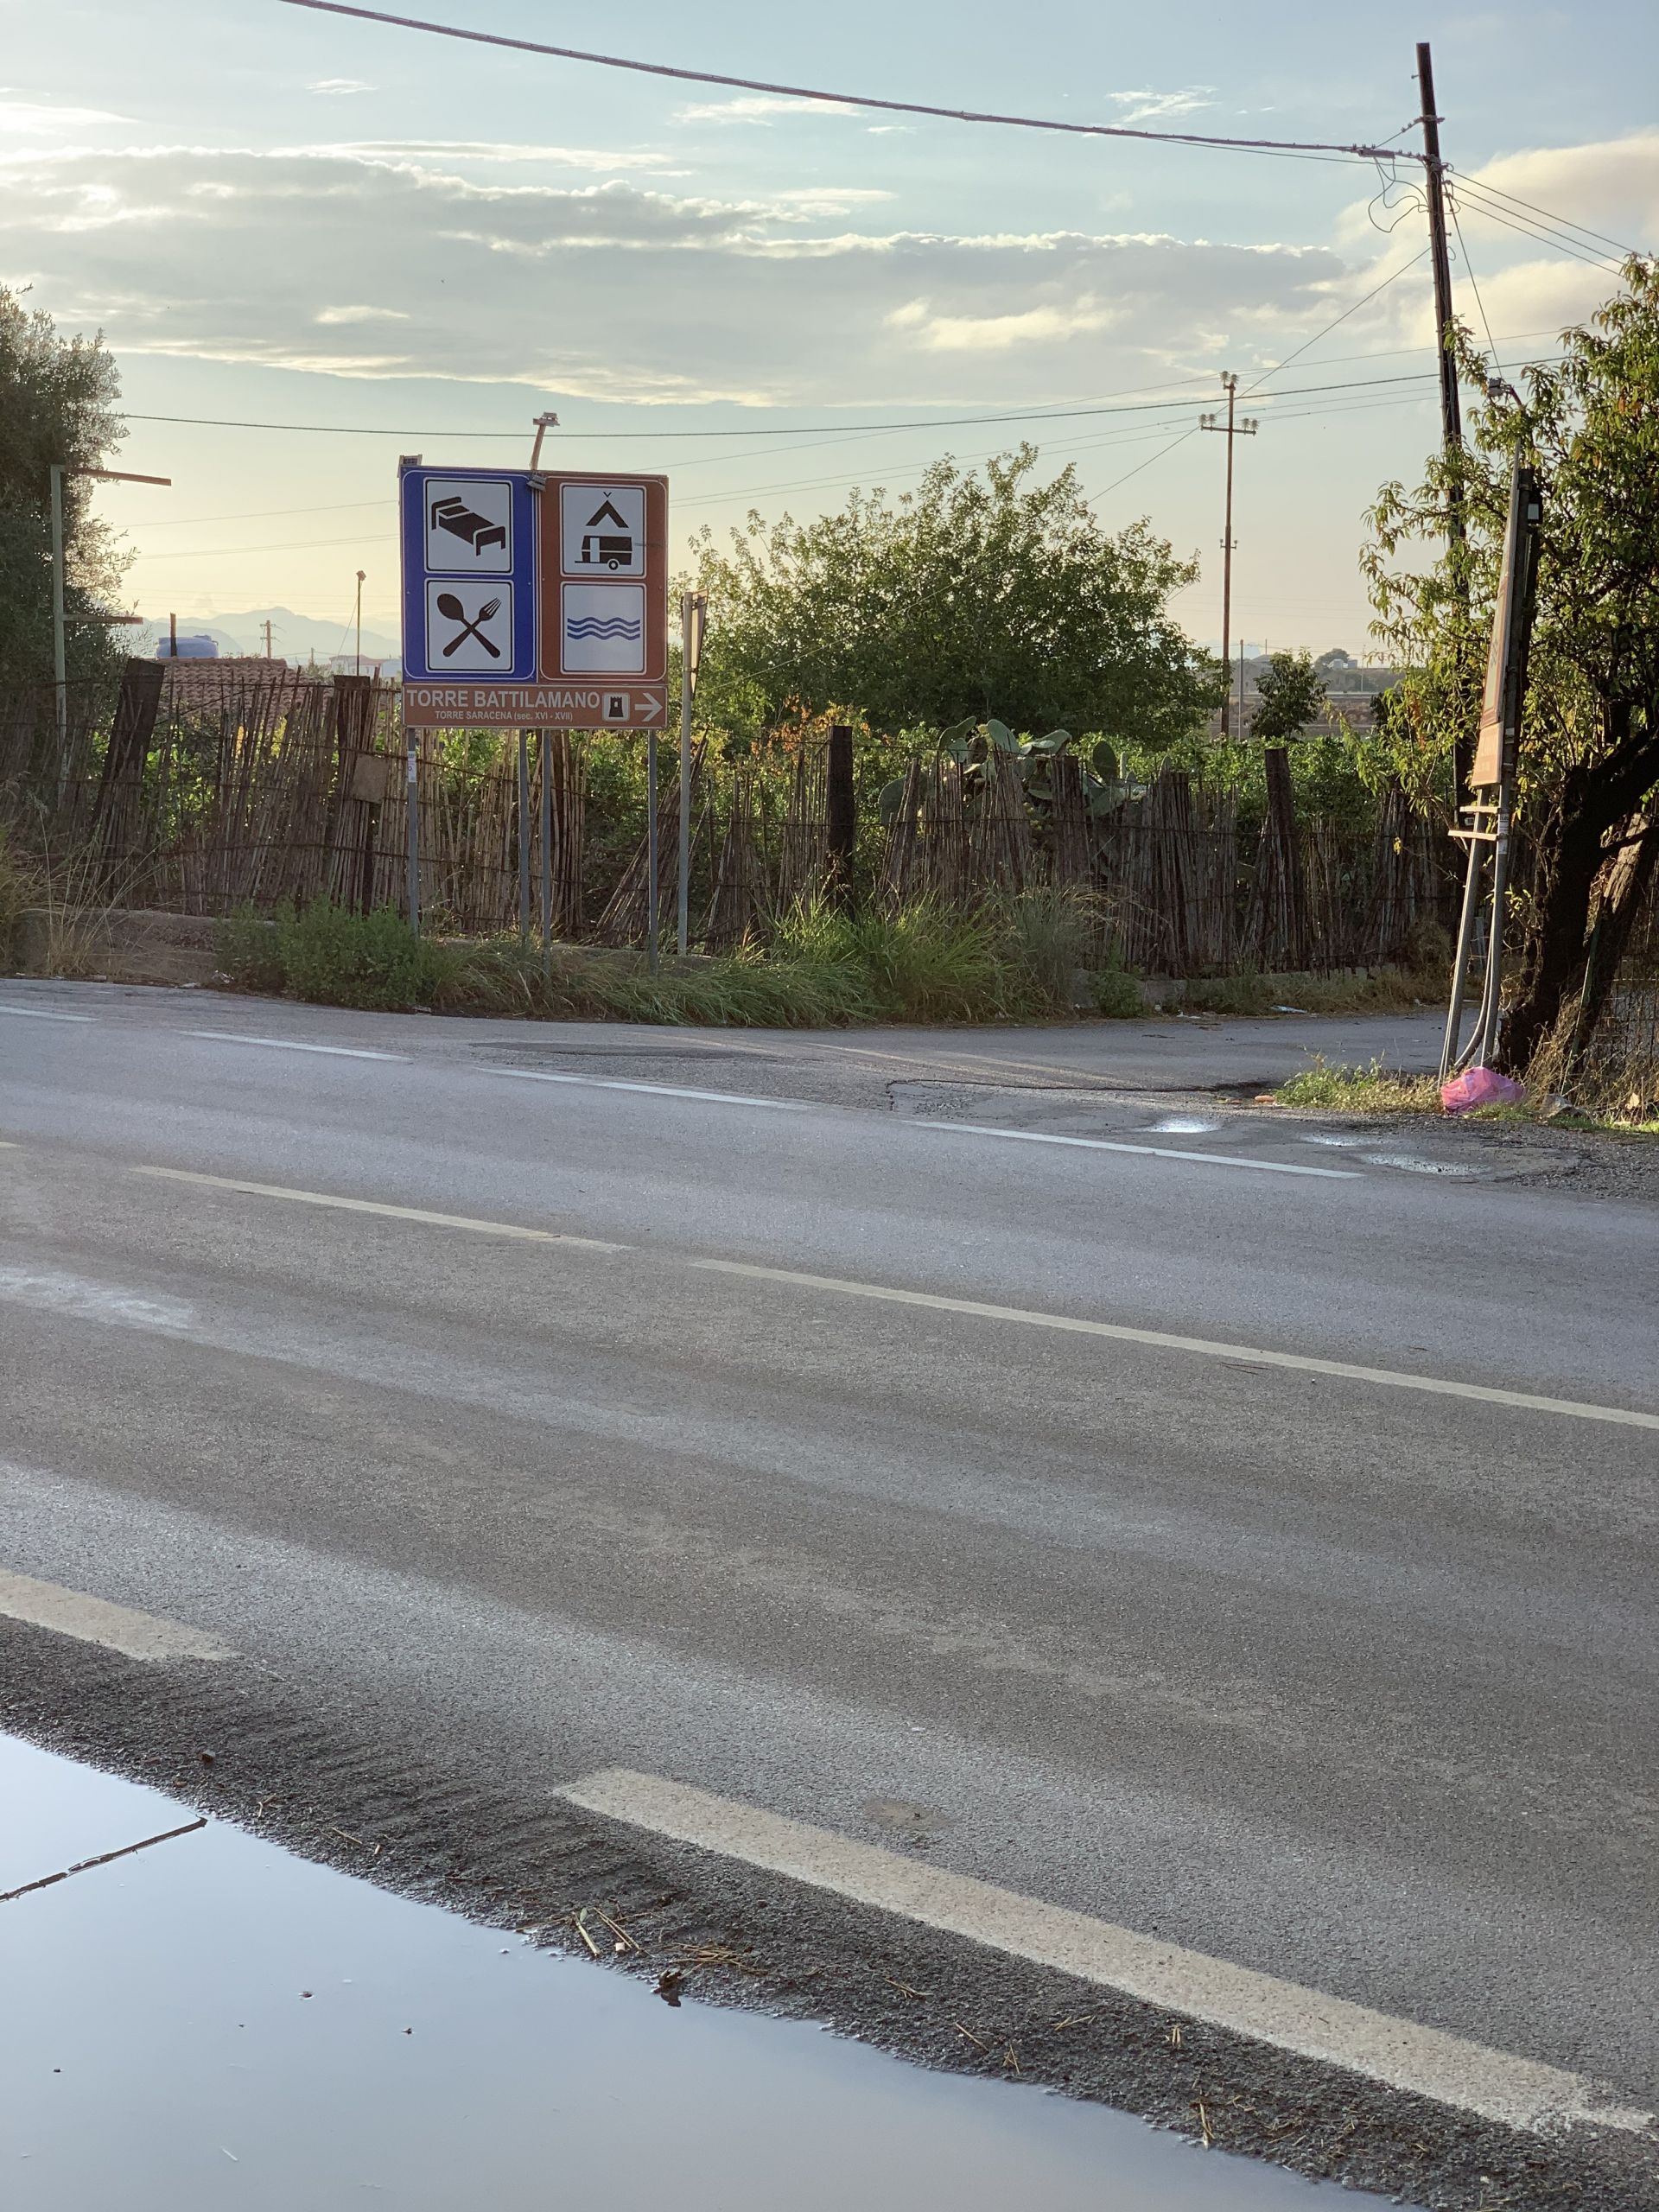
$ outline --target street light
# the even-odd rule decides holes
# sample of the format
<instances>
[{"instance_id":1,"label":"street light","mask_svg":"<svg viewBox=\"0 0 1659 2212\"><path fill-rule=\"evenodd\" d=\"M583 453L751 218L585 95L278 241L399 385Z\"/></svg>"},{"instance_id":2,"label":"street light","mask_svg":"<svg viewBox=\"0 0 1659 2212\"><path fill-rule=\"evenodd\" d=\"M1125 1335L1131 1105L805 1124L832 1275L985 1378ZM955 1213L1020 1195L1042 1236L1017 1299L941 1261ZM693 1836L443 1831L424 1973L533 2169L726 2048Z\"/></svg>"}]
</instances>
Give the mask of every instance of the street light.
<instances>
[{"instance_id":1,"label":"street light","mask_svg":"<svg viewBox=\"0 0 1659 2212\"><path fill-rule=\"evenodd\" d=\"M62 486L66 475L91 477L105 480L130 481L171 486L172 479L70 464L49 465L53 569L54 655L57 726L60 761L67 744L67 724L66 593ZM128 618L76 617L83 622Z\"/></svg>"}]
</instances>

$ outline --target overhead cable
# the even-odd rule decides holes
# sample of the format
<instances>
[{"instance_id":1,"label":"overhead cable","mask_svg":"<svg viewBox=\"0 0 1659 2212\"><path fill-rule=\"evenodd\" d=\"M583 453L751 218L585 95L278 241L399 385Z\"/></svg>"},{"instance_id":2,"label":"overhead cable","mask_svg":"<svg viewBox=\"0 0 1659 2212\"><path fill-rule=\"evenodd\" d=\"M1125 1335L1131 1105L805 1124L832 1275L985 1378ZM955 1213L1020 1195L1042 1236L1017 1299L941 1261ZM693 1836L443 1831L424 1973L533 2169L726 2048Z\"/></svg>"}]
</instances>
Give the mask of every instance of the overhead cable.
<instances>
[{"instance_id":1,"label":"overhead cable","mask_svg":"<svg viewBox=\"0 0 1659 2212\"><path fill-rule=\"evenodd\" d=\"M573 436L604 438L607 442L639 440L658 442L696 437L772 437L821 432L826 435L984 427L1169 410L1192 404L1187 397L1122 404L1100 404L1070 409L1041 409L960 417L891 422L750 426L636 431L559 432L561 443ZM424 437L476 440L524 439L524 430L396 429L370 425L357 426L194 417L124 412L124 421L327 435L378 436L408 439ZM1282 397L1416 381L1435 372L1421 372L1376 378L1352 379L1319 385L1287 388ZM1208 378L1194 378L1185 382L1208 382Z\"/></svg>"},{"instance_id":2,"label":"overhead cable","mask_svg":"<svg viewBox=\"0 0 1659 2212\"><path fill-rule=\"evenodd\" d=\"M846 107L924 116L946 120L1095 137L1117 138L1243 151L1313 154L1374 159L1386 150L1376 146L1318 142L1291 142L1151 130L1128 124L1101 124L947 107L872 95L854 94L746 78L578 49L402 16L334 0L282 0L282 4L460 41L659 78Z\"/></svg>"}]
</instances>

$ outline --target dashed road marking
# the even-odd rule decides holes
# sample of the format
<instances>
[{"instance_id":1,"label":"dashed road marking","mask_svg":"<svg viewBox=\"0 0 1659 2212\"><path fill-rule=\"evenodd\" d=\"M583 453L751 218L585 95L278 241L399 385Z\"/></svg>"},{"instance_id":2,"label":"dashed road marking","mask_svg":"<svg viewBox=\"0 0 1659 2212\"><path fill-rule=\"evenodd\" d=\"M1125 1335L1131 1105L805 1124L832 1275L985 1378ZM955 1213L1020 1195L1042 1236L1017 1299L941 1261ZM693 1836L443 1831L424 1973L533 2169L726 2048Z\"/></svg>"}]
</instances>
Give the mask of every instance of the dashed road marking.
<instances>
[{"instance_id":1,"label":"dashed road marking","mask_svg":"<svg viewBox=\"0 0 1659 2212\"><path fill-rule=\"evenodd\" d=\"M716 1103L786 1111L813 1111L815 1102L770 1098L612 1078L605 1078L546 1071L496 1068L480 1071L492 1076L543 1083L654 1095Z\"/></svg>"},{"instance_id":2,"label":"dashed road marking","mask_svg":"<svg viewBox=\"0 0 1659 2212\"><path fill-rule=\"evenodd\" d=\"M988 1320L1143 1345L1230 1362L1245 1361L1280 1369L1611 1424L1659 1431L1659 1414L1262 1348L1211 1340L1135 1326L721 1259L692 1259L689 1267L830 1294L910 1306Z\"/></svg>"},{"instance_id":3,"label":"dashed road marking","mask_svg":"<svg viewBox=\"0 0 1659 2212\"><path fill-rule=\"evenodd\" d=\"M57 1022L86 1023L96 1021L99 1017L85 1014L63 1013L0 1002L0 1014L15 1015L23 1018L41 1019Z\"/></svg>"},{"instance_id":4,"label":"dashed road marking","mask_svg":"<svg viewBox=\"0 0 1659 2212\"><path fill-rule=\"evenodd\" d=\"M188 1037L270 1049L278 1049L369 1060L410 1063L412 1055L361 1048L353 1048L192 1028L176 1033Z\"/></svg>"},{"instance_id":5,"label":"dashed road marking","mask_svg":"<svg viewBox=\"0 0 1659 2212\"><path fill-rule=\"evenodd\" d=\"M1209 1166L1326 1179L1365 1179L1357 1171L1320 1167L1168 1147L917 1118L906 1122L906 1127L1018 1141L1071 1147L1112 1153L1141 1154Z\"/></svg>"},{"instance_id":6,"label":"dashed road marking","mask_svg":"<svg viewBox=\"0 0 1659 2212\"><path fill-rule=\"evenodd\" d=\"M1618 2105L1586 2077L1471 2041L847 1837L653 1775L615 1768L586 1776L559 1793L569 1802L598 1815L968 1940L1274 2047L1510 2126L1535 2131L1577 2122L1634 2132L1650 2126L1654 2115Z\"/></svg>"},{"instance_id":7,"label":"dashed road marking","mask_svg":"<svg viewBox=\"0 0 1659 2212\"><path fill-rule=\"evenodd\" d=\"M130 1171L138 1174L253 1196L351 1212L403 1220L449 1230L610 1253L632 1249L620 1243L507 1223L455 1216L448 1213L156 1166L137 1166Z\"/></svg>"},{"instance_id":8,"label":"dashed road marking","mask_svg":"<svg viewBox=\"0 0 1659 2212\"><path fill-rule=\"evenodd\" d=\"M236 1657L235 1650L197 1629L168 1618L130 1609L20 1573L0 1571L0 1615L109 1649L138 1661L157 1661L186 1658L218 1662Z\"/></svg>"}]
</instances>

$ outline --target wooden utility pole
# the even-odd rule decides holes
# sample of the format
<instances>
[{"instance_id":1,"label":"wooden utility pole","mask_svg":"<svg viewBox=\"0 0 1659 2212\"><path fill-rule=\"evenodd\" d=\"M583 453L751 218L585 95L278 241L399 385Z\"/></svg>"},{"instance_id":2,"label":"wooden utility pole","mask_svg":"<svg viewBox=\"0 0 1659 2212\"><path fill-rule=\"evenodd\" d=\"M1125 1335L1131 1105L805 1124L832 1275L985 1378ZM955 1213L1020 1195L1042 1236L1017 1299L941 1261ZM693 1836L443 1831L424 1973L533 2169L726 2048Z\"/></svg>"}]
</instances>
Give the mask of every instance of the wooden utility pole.
<instances>
[{"instance_id":1,"label":"wooden utility pole","mask_svg":"<svg viewBox=\"0 0 1659 2212\"><path fill-rule=\"evenodd\" d=\"M263 625L265 647L265 656L268 659L273 657L272 637L272 622L268 617Z\"/></svg>"},{"instance_id":2,"label":"wooden utility pole","mask_svg":"<svg viewBox=\"0 0 1659 2212\"><path fill-rule=\"evenodd\" d=\"M1416 46L1417 70L1421 90L1426 188L1436 316L1438 363L1444 449L1449 454L1462 445L1460 398L1455 360L1448 344L1455 322L1451 283L1444 187L1444 172L1435 102L1430 45L1422 41ZM1463 534L1461 487L1453 486L1450 502L1449 534L1461 540Z\"/></svg>"},{"instance_id":3,"label":"wooden utility pole","mask_svg":"<svg viewBox=\"0 0 1659 2212\"><path fill-rule=\"evenodd\" d=\"M1224 590L1222 659L1229 677L1229 694L1223 708L1221 738L1224 743L1229 736L1230 722L1230 612L1232 556L1235 546L1233 523L1234 447L1237 436L1255 435L1260 426L1256 418L1236 419L1237 377L1233 372L1223 372L1223 383L1227 397L1227 415L1224 425L1215 412L1200 417L1200 429L1223 435L1226 437L1225 512L1224 541Z\"/></svg>"},{"instance_id":4,"label":"wooden utility pole","mask_svg":"<svg viewBox=\"0 0 1659 2212\"><path fill-rule=\"evenodd\" d=\"M1446 213L1444 175L1430 47L1425 41L1416 46L1425 162L1425 193L1429 227L1437 338L1437 359L1444 453L1450 461L1460 451L1463 441L1457 363L1450 344L1455 326ZM1475 751L1473 732L1459 727L1454 747L1454 805L1461 804ZM1465 534L1462 486L1454 478L1447 489L1446 537L1454 549L1462 546Z\"/></svg>"}]
</instances>

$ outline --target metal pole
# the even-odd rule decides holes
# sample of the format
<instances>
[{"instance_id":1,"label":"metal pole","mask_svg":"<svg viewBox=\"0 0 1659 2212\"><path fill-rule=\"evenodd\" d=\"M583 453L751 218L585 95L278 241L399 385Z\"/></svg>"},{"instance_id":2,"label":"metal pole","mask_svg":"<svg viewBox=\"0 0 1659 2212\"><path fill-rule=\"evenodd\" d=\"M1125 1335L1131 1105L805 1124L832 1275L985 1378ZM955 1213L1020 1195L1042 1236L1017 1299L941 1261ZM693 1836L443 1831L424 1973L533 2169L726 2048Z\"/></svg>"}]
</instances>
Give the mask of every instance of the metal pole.
<instances>
[{"instance_id":1,"label":"metal pole","mask_svg":"<svg viewBox=\"0 0 1659 2212\"><path fill-rule=\"evenodd\" d=\"M407 897L410 930L418 937L420 931L420 844L419 824L418 749L416 732L411 728L407 732L406 790L407 862Z\"/></svg>"},{"instance_id":2,"label":"metal pole","mask_svg":"<svg viewBox=\"0 0 1659 2212\"><path fill-rule=\"evenodd\" d=\"M60 774L64 770L67 748L67 685L65 556L62 501L63 467L54 463L49 469L52 546L52 588L53 637L56 719Z\"/></svg>"},{"instance_id":3,"label":"metal pole","mask_svg":"<svg viewBox=\"0 0 1659 2212\"><path fill-rule=\"evenodd\" d=\"M541 941L544 973L550 964L552 888L552 861L551 731L543 728L540 734L539 757L540 790L541 890Z\"/></svg>"},{"instance_id":4,"label":"metal pole","mask_svg":"<svg viewBox=\"0 0 1659 2212\"><path fill-rule=\"evenodd\" d=\"M682 594L682 678L679 743L679 801L677 946L681 958L689 953L691 763L691 734L695 688L696 594L687 592Z\"/></svg>"},{"instance_id":5,"label":"metal pole","mask_svg":"<svg viewBox=\"0 0 1659 2212\"><path fill-rule=\"evenodd\" d=\"M1504 909L1510 841L1510 805L1509 791L1505 788L1499 793L1492 873L1491 918L1490 925L1486 970L1473 1065L1490 1067L1497 1046L1501 1003Z\"/></svg>"},{"instance_id":6,"label":"metal pole","mask_svg":"<svg viewBox=\"0 0 1659 2212\"><path fill-rule=\"evenodd\" d=\"M1479 809L1471 810L1468 862L1439 1074L1442 1084L1453 1073L1458 1064L1467 969L1479 901L1479 886L1485 868L1482 848L1485 837L1480 833Z\"/></svg>"},{"instance_id":7,"label":"metal pole","mask_svg":"<svg viewBox=\"0 0 1659 2212\"><path fill-rule=\"evenodd\" d=\"M648 732L647 755L647 857L648 874L647 894L647 972L655 976L659 970L659 912L658 797L658 740L655 728Z\"/></svg>"},{"instance_id":8,"label":"metal pole","mask_svg":"<svg viewBox=\"0 0 1659 2212\"><path fill-rule=\"evenodd\" d=\"M1239 674L1239 728L1241 740L1244 734L1245 648L1245 641L1241 639L1238 652Z\"/></svg>"},{"instance_id":9,"label":"metal pole","mask_svg":"<svg viewBox=\"0 0 1659 2212\"><path fill-rule=\"evenodd\" d=\"M518 922L520 942L528 944L530 931L531 894L531 815L529 773L529 731L521 728L518 734Z\"/></svg>"},{"instance_id":10,"label":"metal pole","mask_svg":"<svg viewBox=\"0 0 1659 2212\"><path fill-rule=\"evenodd\" d=\"M1233 540L1233 494L1236 374L1228 372L1224 379L1227 393L1225 525L1224 541L1223 666L1230 668L1230 598ZM1230 717L1230 702L1224 706L1223 741L1228 739Z\"/></svg>"}]
</instances>

